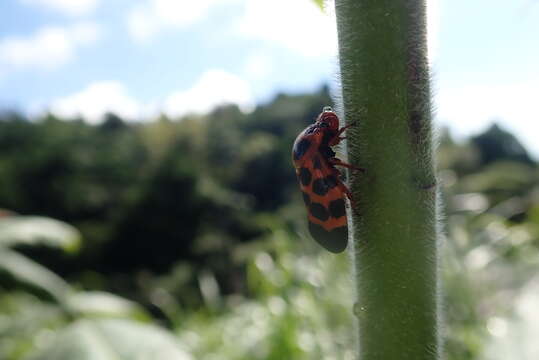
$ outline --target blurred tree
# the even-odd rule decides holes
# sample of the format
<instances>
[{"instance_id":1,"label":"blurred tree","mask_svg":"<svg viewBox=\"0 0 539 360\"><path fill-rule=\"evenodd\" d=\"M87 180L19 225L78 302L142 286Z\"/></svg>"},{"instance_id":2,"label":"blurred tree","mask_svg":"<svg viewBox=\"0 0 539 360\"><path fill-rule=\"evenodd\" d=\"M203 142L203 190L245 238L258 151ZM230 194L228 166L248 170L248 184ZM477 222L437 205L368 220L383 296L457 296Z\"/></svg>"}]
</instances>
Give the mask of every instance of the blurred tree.
<instances>
[{"instance_id":1,"label":"blurred tree","mask_svg":"<svg viewBox=\"0 0 539 360\"><path fill-rule=\"evenodd\" d=\"M107 132L112 132L124 129L127 125L126 124L120 117L113 113L107 113L104 115L104 119L100 126L99 127L102 131Z\"/></svg>"},{"instance_id":2,"label":"blurred tree","mask_svg":"<svg viewBox=\"0 0 539 360\"><path fill-rule=\"evenodd\" d=\"M109 241L104 251L103 272L118 271L127 271L137 268L144 268L159 272L168 270L171 264L180 259L188 258L200 227L200 221L203 209L203 200L197 189L197 179L192 166L194 160L185 153L183 143L176 143L157 169L154 175L146 182L137 199L119 222L114 233L114 238Z\"/></svg>"},{"instance_id":3,"label":"blurred tree","mask_svg":"<svg viewBox=\"0 0 539 360\"><path fill-rule=\"evenodd\" d=\"M493 124L488 130L481 134L471 138L471 141L479 150L481 158L481 164L484 165L491 163L495 161L506 160L521 162L530 165L533 163L526 150L513 134L504 130L496 124Z\"/></svg>"}]
</instances>

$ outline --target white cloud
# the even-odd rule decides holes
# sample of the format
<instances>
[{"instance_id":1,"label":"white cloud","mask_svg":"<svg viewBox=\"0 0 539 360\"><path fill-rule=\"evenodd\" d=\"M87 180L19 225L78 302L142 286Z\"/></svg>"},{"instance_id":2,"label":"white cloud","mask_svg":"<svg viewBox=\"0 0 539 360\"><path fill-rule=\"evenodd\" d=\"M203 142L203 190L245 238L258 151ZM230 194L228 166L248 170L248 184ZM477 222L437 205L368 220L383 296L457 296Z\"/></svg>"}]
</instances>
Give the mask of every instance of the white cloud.
<instances>
[{"instance_id":1,"label":"white cloud","mask_svg":"<svg viewBox=\"0 0 539 360\"><path fill-rule=\"evenodd\" d=\"M200 77L191 88L183 91L174 92L160 100L144 104L139 102L129 95L127 89L122 83L115 81L103 81L92 83L79 92L53 100L47 110L59 116L69 118L80 116L92 123L99 123L106 112L112 112L126 119L152 118L162 112L172 117L179 117L191 113L206 113L218 105L234 103L239 105L245 111L251 110L255 104L248 84L239 77L221 70L209 70Z\"/></svg>"},{"instance_id":2,"label":"white cloud","mask_svg":"<svg viewBox=\"0 0 539 360\"><path fill-rule=\"evenodd\" d=\"M68 28L69 34L70 39L77 45L87 45L95 43L98 39L100 34L100 29L96 23L88 22L82 22L74 25Z\"/></svg>"},{"instance_id":3,"label":"white cloud","mask_svg":"<svg viewBox=\"0 0 539 360\"><path fill-rule=\"evenodd\" d=\"M263 1L257 0L245 0L245 12L238 25L240 33L247 37L259 39L279 44L307 56L337 55L337 41L336 22L334 10L334 1L330 0L326 1L325 12L321 12L312 0L296 0L292 1L286 0ZM427 17L429 53L432 57L436 53L439 22L439 0L427 0Z\"/></svg>"},{"instance_id":4,"label":"white cloud","mask_svg":"<svg viewBox=\"0 0 539 360\"><path fill-rule=\"evenodd\" d=\"M235 30L242 36L248 38L262 40L283 46L307 56L331 56L337 54L337 35L333 0L328 0L324 12L311 0L275 0L271 1L251 0L199 0L195 2L191 2L172 0L148 0L132 8L127 17L127 25L130 33L134 39L142 42L147 41L161 31L167 28L184 28L203 20L214 6L226 4L243 5L239 7L231 7L228 11L236 11L241 8ZM435 51L439 16L438 7L439 0L428 0L429 51L432 55Z\"/></svg>"},{"instance_id":5,"label":"white cloud","mask_svg":"<svg viewBox=\"0 0 539 360\"><path fill-rule=\"evenodd\" d=\"M170 25L185 26L190 25L200 20L208 11L210 7L218 2L218 0L206 0L188 1L166 0L151 0L153 13L165 23Z\"/></svg>"},{"instance_id":6,"label":"white cloud","mask_svg":"<svg viewBox=\"0 0 539 360\"><path fill-rule=\"evenodd\" d=\"M161 27L158 19L147 11L142 5L131 10L128 16L127 20L127 24L130 35L136 40L140 42L144 42L147 41L157 33Z\"/></svg>"},{"instance_id":7,"label":"white cloud","mask_svg":"<svg viewBox=\"0 0 539 360\"><path fill-rule=\"evenodd\" d=\"M55 10L71 16L80 16L88 14L95 10L98 4L99 0L20 0L21 2L32 5L37 5Z\"/></svg>"},{"instance_id":8,"label":"white cloud","mask_svg":"<svg viewBox=\"0 0 539 360\"><path fill-rule=\"evenodd\" d=\"M250 88L246 81L234 75L221 70L208 70L201 77L190 89L173 93L165 99L163 111L171 116L180 116L184 114L192 112L201 113L207 112L217 105L232 103L238 104L244 110L249 110L254 106L254 102Z\"/></svg>"},{"instance_id":9,"label":"white cloud","mask_svg":"<svg viewBox=\"0 0 539 360\"><path fill-rule=\"evenodd\" d=\"M535 155L539 155L539 144L536 137L539 132L539 107L537 107L537 95L539 91L539 86L537 82L530 81L525 83L502 84L496 85L472 85L456 88L441 88L436 98L437 117L441 123L449 125L453 129L457 136L467 136L481 132L494 120L508 130L516 134Z\"/></svg>"},{"instance_id":10,"label":"white cloud","mask_svg":"<svg viewBox=\"0 0 539 360\"><path fill-rule=\"evenodd\" d=\"M244 37L258 39L279 44L307 56L337 55L337 39L335 18L332 5L327 7L327 13L322 12L311 0L276 0L272 1L246 0L244 14L238 26L239 31Z\"/></svg>"},{"instance_id":11,"label":"white cloud","mask_svg":"<svg viewBox=\"0 0 539 360\"><path fill-rule=\"evenodd\" d=\"M203 19L214 5L221 4L226 0L205 0L189 1L167 0L147 0L144 4L139 4L130 11L127 18L127 23L130 34L138 41L146 41L162 30L168 28L185 28Z\"/></svg>"},{"instance_id":12,"label":"white cloud","mask_svg":"<svg viewBox=\"0 0 539 360\"><path fill-rule=\"evenodd\" d=\"M60 27L45 27L39 30L34 34L28 37L9 36L0 40L0 66L12 68L18 68L35 67L49 69L60 66L72 60L75 56L75 52L78 47L94 43L99 38L99 30L96 24L92 23L79 23L66 28Z\"/></svg>"},{"instance_id":13,"label":"white cloud","mask_svg":"<svg viewBox=\"0 0 539 360\"><path fill-rule=\"evenodd\" d=\"M127 119L132 119L136 118L140 115L141 107L139 103L128 94L124 85L116 81L102 81L91 84L81 91L65 97L54 100L51 104L49 110L56 115L67 118L80 116L92 123L97 123L101 121L103 115L108 112L112 112Z\"/></svg>"}]
</instances>

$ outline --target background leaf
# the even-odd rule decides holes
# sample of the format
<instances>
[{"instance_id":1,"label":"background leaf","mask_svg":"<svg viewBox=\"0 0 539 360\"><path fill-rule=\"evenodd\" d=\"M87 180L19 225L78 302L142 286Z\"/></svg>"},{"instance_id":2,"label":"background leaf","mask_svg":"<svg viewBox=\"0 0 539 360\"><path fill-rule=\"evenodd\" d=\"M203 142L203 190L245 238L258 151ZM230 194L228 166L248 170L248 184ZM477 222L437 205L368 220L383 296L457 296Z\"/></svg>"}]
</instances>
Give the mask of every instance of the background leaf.
<instances>
[{"instance_id":1,"label":"background leaf","mask_svg":"<svg viewBox=\"0 0 539 360\"><path fill-rule=\"evenodd\" d=\"M61 303L65 298L69 290L69 285L61 278L46 268L22 255L12 250L0 248L0 285L5 286L21 286L41 297Z\"/></svg>"},{"instance_id":2,"label":"background leaf","mask_svg":"<svg viewBox=\"0 0 539 360\"><path fill-rule=\"evenodd\" d=\"M108 319L90 320L86 319L77 321L57 334L55 340L42 350L27 359L30 360L111 360L126 359L149 360L189 360L193 359L180 346L177 340L170 334L154 326L141 324L130 320Z\"/></svg>"},{"instance_id":3,"label":"background leaf","mask_svg":"<svg viewBox=\"0 0 539 360\"><path fill-rule=\"evenodd\" d=\"M85 292L79 292L72 294L67 298L66 303L70 310L78 314L88 316L100 316L123 317L143 319L149 319L148 314L136 303L110 293L98 291L89 291Z\"/></svg>"},{"instance_id":4,"label":"background leaf","mask_svg":"<svg viewBox=\"0 0 539 360\"><path fill-rule=\"evenodd\" d=\"M72 226L66 223L56 220L44 217L34 216L9 216L0 219L0 246L29 245L43 245L49 247L58 248L68 252L74 252L79 248L81 240L80 232Z\"/></svg>"},{"instance_id":5,"label":"background leaf","mask_svg":"<svg viewBox=\"0 0 539 360\"><path fill-rule=\"evenodd\" d=\"M323 10L324 6L324 1L322 0L313 0L313 1L316 5L320 7L321 10Z\"/></svg>"}]
</instances>

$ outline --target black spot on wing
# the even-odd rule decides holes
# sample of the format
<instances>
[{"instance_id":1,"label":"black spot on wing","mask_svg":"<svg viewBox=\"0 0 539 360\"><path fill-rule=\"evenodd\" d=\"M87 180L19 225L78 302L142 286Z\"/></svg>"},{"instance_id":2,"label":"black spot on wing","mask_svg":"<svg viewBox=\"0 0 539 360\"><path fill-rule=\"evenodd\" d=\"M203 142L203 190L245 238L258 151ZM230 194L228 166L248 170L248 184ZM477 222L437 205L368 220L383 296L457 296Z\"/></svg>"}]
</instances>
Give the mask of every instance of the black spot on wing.
<instances>
[{"instance_id":1,"label":"black spot on wing","mask_svg":"<svg viewBox=\"0 0 539 360\"><path fill-rule=\"evenodd\" d=\"M313 183L313 192L318 195L323 196L331 189L337 186L337 182L336 178L332 175L330 175L324 178L320 178L316 179Z\"/></svg>"},{"instance_id":2,"label":"black spot on wing","mask_svg":"<svg viewBox=\"0 0 539 360\"><path fill-rule=\"evenodd\" d=\"M307 186L311 183L312 177L312 175L308 168L301 167L299 171L299 179L301 183L303 186Z\"/></svg>"},{"instance_id":3,"label":"black spot on wing","mask_svg":"<svg viewBox=\"0 0 539 360\"><path fill-rule=\"evenodd\" d=\"M330 189L336 187L337 185L337 180L334 175L330 175L325 178L325 180L326 186Z\"/></svg>"},{"instance_id":4,"label":"black spot on wing","mask_svg":"<svg viewBox=\"0 0 539 360\"><path fill-rule=\"evenodd\" d=\"M330 231L326 231L324 228L319 225L309 222L308 224L309 230L314 240L323 247L327 250L333 253L338 253L342 252L346 249L348 237L348 230L346 226L336 228Z\"/></svg>"},{"instance_id":5,"label":"black spot on wing","mask_svg":"<svg viewBox=\"0 0 539 360\"><path fill-rule=\"evenodd\" d=\"M318 150L324 157L329 159L330 158L335 157L336 154L329 146L323 145L321 146L320 146Z\"/></svg>"},{"instance_id":6,"label":"black spot on wing","mask_svg":"<svg viewBox=\"0 0 539 360\"><path fill-rule=\"evenodd\" d=\"M345 215L346 215L345 207L345 203L343 199L338 199L330 202L329 207L329 212L333 218L339 218Z\"/></svg>"},{"instance_id":7,"label":"black spot on wing","mask_svg":"<svg viewBox=\"0 0 539 360\"><path fill-rule=\"evenodd\" d=\"M328 188L325 183L324 178L318 178L314 180L312 188L313 192L318 195L323 196L327 193L329 189Z\"/></svg>"},{"instance_id":8,"label":"black spot on wing","mask_svg":"<svg viewBox=\"0 0 539 360\"><path fill-rule=\"evenodd\" d=\"M313 165L314 169L321 169L321 161L319 156L315 156L313 161Z\"/></svg>"},{"instance_id":9,"label":"black spot on wing","mask_svg":"<svg viewBox=\"0 0 539 360\"><path fill-rule=\"evenodd\" d=\"M305 155L311 144L310 140L305 139L301 139L300 141L294 144L293 153L294 160L298 160L303 156Z\"/></svg>"},{"instance_id":10,"label":"black spot on wing","mask_svg":"<svg viewBox=\"0 0 539 360\"><path fill-rule=\"evenodd\" d=\"M322 221L326 221L329 217L329 215L328 211L322 204L318 203L311 202L309 209L310 213L316 218Z\"/></svg>"}]
</instances>

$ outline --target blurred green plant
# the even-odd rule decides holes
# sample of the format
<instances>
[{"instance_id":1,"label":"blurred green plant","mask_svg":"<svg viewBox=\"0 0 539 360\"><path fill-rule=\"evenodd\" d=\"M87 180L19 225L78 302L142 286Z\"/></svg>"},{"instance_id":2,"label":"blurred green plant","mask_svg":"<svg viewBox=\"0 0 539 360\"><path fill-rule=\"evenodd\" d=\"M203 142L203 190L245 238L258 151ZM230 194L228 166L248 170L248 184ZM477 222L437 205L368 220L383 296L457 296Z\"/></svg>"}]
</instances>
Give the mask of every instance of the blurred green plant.
<instances>
[{"instance_id":1,"label":"blurred green plant","mask_svg":"<svg viewBox=\"0 0 539 360\"><path fill-rule=\"evenodd\" d=\"M134 334L166 328L164 339L155 342L168 350L172 332L177 349L196 359L318 359L323 358L354 359L355 334L351 318L351 282L347 257L321 253L307 236L304 209L290 162L290 146L298 132L312 122L323 106L331 104L327 87L312 95L282 95L246 114L234 106L221 107L208 114L175 119L162 116L156 122L128 123L111 114L99 125L88 124L79 119L60 119L50 116L31 121L14 113L0 113L0 204L21 213L52 216L72 224L77 229L38 217L22 216L12 224L39 219L21 234L0 237L3 257L0 261L0 359L19 360L33 355L56 359L56 346L79 358L104 354L125 354L121 344L102 344L102 334L109 338L132 325ZM518 353L524 359L536 359L529 347L534 347L539 316L535 310L539 264L539 171L536 165L511 156L521 145L497 148L497 159L483 165L485 148L472 140L465 143L456 142L442 128L437 156L446 223L445 255L440 264L444 292L446 359L504 360ZM185 197L185 207L202 212L195 222L179 218L184 210L179 205ZM77 236L51 237L47 230L59 227ZM74 334L84 334L97 349L85 349L85 339L74 341ZM498 144L504 129L482 138ZM134 224L138 232L126 231L127 224ZM0 216L15 215L0 210ZM142 343L136 334L133 343Z\"/></svg>"},{"instance_id":2,"label":"blurred green plant","mask_svg":"<svg viewBox=\"0 0 539 360\"><path fill-rule=\"evenodd\" d=\"M151 318L139 305L115 295L104 292L76 290L61 278L46 268L15 250L21 247L46 246L67 252L78 251L80 240L80 233L70 225L59 221L42 217L19 216L5 212L6 216L0 217L0 288L4 290L0 298L0 358L8 360L24 359L88 359L152 359L156 357L163 359L190 359L170 333L147 324Z\"/></svg>"},{"instance_id":3,"label":"blurred green plant","mask_svg":"<svg viewBox=\"0 0 539 360\"><path fill-rule=\"evenodd\" d=\"M13 247L46 246L69 252L76 251L80 243L80 233L74 228L67 224L55 220L42 217L37 217L9 215L0 218L0 285L7 287L23 287L41 296L59 303L67 296L69 285L62 279L55 274L39 264L16 251L12 250Z\"/></svg>"},{"instance_id":4,"label":"blurred green plant","mask_svg":"<svg viewBox=\"0 0 539 360\"><path fill-rule=\"evenodd\" d=\"M312 0L322 11L324 7L324 0Z\"/></svg>"},{"instance_id":5,"label":"blurred green plant","mask_svg":"<svg viewBox=\"0 0 539 360\"><path fill-rule=\"evenodd\" d=\"M296 236L278 226L267 236L264 247L257 250L249 258L247 268L248 290L252 297L246 298L237 295L221 298L222 308L216 313L198 312L187 317L177 331L179 336L197 359L311 359L354 359L353 350L354 339L351 320L349 315L352 303L350 282L346 275L349 270L345 254L337 256L318 251L313 244L295 244Z\"/></svg>"}]
</instances>

